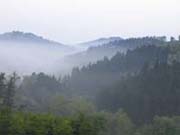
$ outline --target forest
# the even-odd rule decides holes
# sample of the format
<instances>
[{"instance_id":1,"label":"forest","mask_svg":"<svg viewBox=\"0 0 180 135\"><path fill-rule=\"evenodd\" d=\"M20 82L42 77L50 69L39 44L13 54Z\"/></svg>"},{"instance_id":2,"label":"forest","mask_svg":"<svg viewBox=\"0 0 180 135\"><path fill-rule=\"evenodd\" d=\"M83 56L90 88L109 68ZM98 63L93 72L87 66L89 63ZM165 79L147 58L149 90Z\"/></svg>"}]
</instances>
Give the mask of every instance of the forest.
<instances>
[{"instance_id":1,"label":"forest","mask_svg":"<svg viewBox=\"0 0 180 135\"><path fill-rule=\"evenodd\" d=\"M150 42L148 37L140 39L129 39L129 44L130 48L125 52L118 52L110 58L108 57L93 63L80 67L74 67L70 75L50 75L42 72L38 73L33 73L30 75L20 76L16 73L10 74L0 73L0 135L179 135L180 133L180 58L180 41L170 41L168 42L156 39L159 42ZM115 46L118 46L118 42L116 42ZM139 46L135 45L142 44Z\"/></svg>"}]
</instances>

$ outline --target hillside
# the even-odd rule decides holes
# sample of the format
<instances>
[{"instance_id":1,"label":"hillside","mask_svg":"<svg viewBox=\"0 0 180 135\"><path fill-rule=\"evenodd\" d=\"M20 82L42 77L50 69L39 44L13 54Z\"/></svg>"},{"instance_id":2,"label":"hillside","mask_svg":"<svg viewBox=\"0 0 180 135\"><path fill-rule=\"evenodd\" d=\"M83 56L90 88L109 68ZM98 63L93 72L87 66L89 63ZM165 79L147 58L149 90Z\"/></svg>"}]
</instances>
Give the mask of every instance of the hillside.
<instances>
[{"instance_id":1,"label":"hillside","mask_svg":"<svg viewBox=\"0 0 180 135\"><path fill-rule=\"evenodd\" d=\"M8 32L1 34L0 35L0 42L14 42L25 43L23 42L28 43L33 43L44 44L48 44L61 45L65 47L63 44L53 41L46 39L40 36L38 36L32 33L27 33L19 31L11 31L13 32Z\"/></svg>"},{"instance_id":2,"label":"hillside","mask_svg":"<svg viewBox=\"0 0 180 135\"><path fill-rule=\"evenodd\" d=\"M144 46L149 46L153 45L157 46L160 45L162 46L167 44L166 37L143 37L139 38L131 38L127 39L117 38L120 40L112 40L111 42L105 43L99 46L97 46L89 47L87 50L65 57L65 61L66 61L69 63L71 63L70 67L78 66L82 66L87 65L90 63L94 63L98 61L98 60L102 60L105 57L111 58L112 57L118 52L122 53L126 53L128 49L129 50L132 50L139 47ZM114 39L113 37L112 39ZM115 39L117 39L116 37Z\"/></svg>"}]
</instances>

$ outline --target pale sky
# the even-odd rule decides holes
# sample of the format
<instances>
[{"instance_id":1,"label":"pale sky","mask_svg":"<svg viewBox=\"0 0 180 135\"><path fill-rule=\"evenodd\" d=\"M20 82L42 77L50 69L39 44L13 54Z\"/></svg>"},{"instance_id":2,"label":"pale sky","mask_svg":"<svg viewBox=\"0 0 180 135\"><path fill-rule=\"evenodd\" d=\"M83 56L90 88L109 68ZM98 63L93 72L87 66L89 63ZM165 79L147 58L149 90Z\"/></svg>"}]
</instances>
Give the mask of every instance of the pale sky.
<instances>
[{"instance_id":1,"label":"pale sky","mask_svg":"<svg viewBox=\"0 0 180 135\"><path fill-rule=\"evenodd\" d=\"M180 0L0 0L0 34L9 31L16 30L28 32L32 32L50 39L69 44L95 39L101 37L115 36L128 37L132 37L152 35L158 35L176 36L180 35Z\"/></svg>"}]
</instances>

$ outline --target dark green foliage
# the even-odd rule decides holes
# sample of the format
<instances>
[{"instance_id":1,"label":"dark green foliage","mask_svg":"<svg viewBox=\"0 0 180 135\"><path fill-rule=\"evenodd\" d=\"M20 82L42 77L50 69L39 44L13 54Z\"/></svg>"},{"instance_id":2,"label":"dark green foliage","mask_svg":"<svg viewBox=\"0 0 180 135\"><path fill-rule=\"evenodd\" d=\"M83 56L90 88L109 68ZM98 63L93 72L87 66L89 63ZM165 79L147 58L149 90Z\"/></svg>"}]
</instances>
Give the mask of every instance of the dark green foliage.
<instances>
[{"instance_id":1,"label":"dark green foliage","mask_svg":"<svg viewBox=\"0 0 180 135\"><path fill-rule=\"evenodd\" d=\"M86 67L82 67L81 69L77 68L73 68L71 76L68 81L69 89L71 89L72 93L76 93L80 95L86 96L87 95L92 98L96 95L99 90L100 89L104 89L112 85L113 85L120 80L123 76L127 76L129 74L134 74L139 72L145 64L149 64L153 66L156 63L157 59L160 63L164 63L168 61L169 49L168 47L158 47L153 45L149 45L147 46L143 46L134 50L128 50L126 54L118 53L113 57L110 60L106 57L102 60L94 64L90 64Z\"/></svg>"},{"instance_id":2,"label":"dark green foliage","mask_svg":"<svg viewBox=\"0 0 180 135\"><path fill-rule=\"evenodd\" d=\"M64 92L63 89L63 87L61 82L53 76L45 75L44 73L40 73L38 74L34 73L30 76L26 76L24 77L19 89L17 92L17 95L16 100L17 98L16 104L21 105L19 106L24 106L29 109L32 110L38 110L41 112L45 111L44 105L47 105L49 100L54 96L56 95L57 96L60 92L62 96Z\"/></svg>"},{"instance_id":3,"label":"dark green foliage","mask_svg":"<svg viewBox=\"0 0 180 135\"><path fill-rule=\"evenodd\" d=\"M122 108L132 117L134 121L139 123L151 121L155 115L164 116L180 115L180 82L180 63L175 63L171 66L165 63L156 63L154 67L149 69L142 68L144 69L137 75L134 75L118 82L117 84L110 88L105 90L102 90L97 98L97 101L99 108L112 111L116 111L120 108Z\"/></svg>"},{"instance_id":4,"label":"dark green foliage","mask_svg":"<svg viewBox=\"0 0 180 135\"><path fill-rule=\"evenodd\" d=\"M13 102L16 88L15 84L18 78L17 74L15 73L14 72L12 76L10 76L10 77L6 84L6 88L4 94L2 95L4 95L3 99L4 97L3 104L4 106L10 108L14 107L13 106L14 100Z\"/></svg>"},{"instance_id":5,"label":"dark green foliage","mask_svg":"<svg viewBox=\"0 0 180 135\"><path fill-rule=\"evenodd\" d=\"M100 117L97 116L93 117L95 116L90 116L88 117L82 113L81 113L73 120L72 124L73 130L73 135L85 135L83 134L90 135L98 135L98 134L103 128L103 124L104 120Z\"/></svg>"},{"instance_id":6,"label":"dark green foliage","mask_svg":"<svg viewBox=\"0 0 180 135\"><path fill-rule=\"evenodd\" d=\"M6 74L2 73L0 75L0 104L1 110L3 105L4 99L4 93L6 89L5 79L5 75Z\"/></svg>"},{"instance_id":7,"label":"dark green foliage","mask_svg":"<svg viewBox=\"0 0 180 135\"><path fill-rule=\"evenodd\" d=\"M0 76L0 104L1 108L0 109L4 109L6 108L11 109L13 107L15 91L16 91L16 86L15 84L18 78L19 78L16 73L13 73L11 76L7 77L6 77L4 73L1 73Z\"/></svg>"},{"instance_id":8,"label":"dark green foliage","mask_svg":"<svg viewBox=\"0 0 180 135\"><path fill-rule=\"evenodd\" d=\"M11 76L8 77L10 78L6 78L4 73L1 73L0 78L0 83L1 87L0 89L1 93L0 94L1 100L0 117L0 134L5 135L9 135L10 133L10 129L12 114L13 105L14 101L14 97L16 88L15 85L16 81L18 78L16 74L15 73Z\"/></svg>"},{"instance_id":9,"label":"dark green foliage","mask_svg":"<svg viewBox=\"0 0 180 135\"><path fill-rule=\"evenodd\" d=\"M156 46L163 45L163 46L167 45L166 38L166 37L162 36L164 37L149 37L135 38L131 38L123 40L117 40L110 42L106 44L100 45L102 46L91 47L88 49L88 53L92 53L93 51L93 53L98 52L98 53L109 52L104 56L108 56L108 53L117 52L117 50L120 51L130 50L140 47L145 46L149 46L153 45Z\"/></svg>"},{"instance_id":10,"label":"dark green foliage","mask_svg":"<svg viewBox=\"0 0 180 135\"><path fill-rule=\"evenodd\" d=\"M1 108L0 115L0 135L2 134L3 135L9 135L10 130L11 120L12 114L11 109L6 107L6 109L4 106L2 110Z\"/></svg>"}]
</instances>

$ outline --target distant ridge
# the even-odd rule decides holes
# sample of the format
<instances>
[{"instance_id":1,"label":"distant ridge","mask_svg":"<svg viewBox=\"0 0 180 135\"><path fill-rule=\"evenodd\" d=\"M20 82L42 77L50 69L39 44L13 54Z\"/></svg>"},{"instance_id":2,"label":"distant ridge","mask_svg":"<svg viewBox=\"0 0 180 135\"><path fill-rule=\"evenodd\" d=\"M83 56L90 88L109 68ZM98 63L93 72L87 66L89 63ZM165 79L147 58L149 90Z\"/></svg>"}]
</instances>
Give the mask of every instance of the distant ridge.
<instances>
[{"instance_id":1,"label":"distant ridge","mask_svg":"<svg viewBox=\"0 0 180 135\"><path fill-rule=\"evenodd\" d=\"M100 38L95 40L82 43L78 44L83 47L83 46L86 47L94 47L99 46L110 43L111 42L123 40L123 38L119 37L110 37L106 38Z\"/></svg>"},{"instance_id":2,"label":"distant ridge","mask_svg":"<svg viewBox=\"0 0 180 135\"><path fill-rule=\"evenodd\" d=\"M40 36L38 36L32 33L27 33L19 31L11 31L13 32L8 32L1 34L0 35L0 41L9 42L21 42L31 43L46 44L50 44L61 45L65 46L64 45L58 42L57 42L50 40L44 38Z\"/></svg>"}]
</instances>

